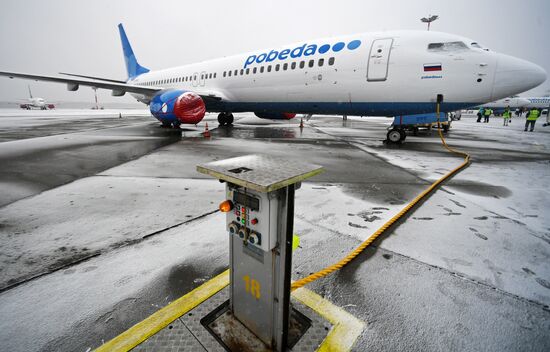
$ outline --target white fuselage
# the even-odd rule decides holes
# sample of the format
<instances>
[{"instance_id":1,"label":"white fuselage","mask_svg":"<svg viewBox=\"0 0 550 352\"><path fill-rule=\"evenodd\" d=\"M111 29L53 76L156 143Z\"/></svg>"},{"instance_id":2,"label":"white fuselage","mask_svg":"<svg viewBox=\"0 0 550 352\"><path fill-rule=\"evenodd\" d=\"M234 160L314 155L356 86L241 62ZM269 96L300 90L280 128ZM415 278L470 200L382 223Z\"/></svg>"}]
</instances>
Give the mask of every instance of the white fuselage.
<instances>
[{"instance_id":1,"label":"white fuselage","mask_svg":"<svg viewBox=\"0 0 550 352\"><path fill-rule=\"evenodd\" d=\"M501 99L496 101L483 104L483 107L494 109L504 109L507 107L514 109L526 107L530 102L528 99L519 97L509 97L507 98Z\"/></svg>"},{"instance_id":2,"label":"white fuselage","mask_svg":"<svg viewBox=\"0 0 550 352\"><path fill-rule=\"evenodd\" d=\"M29 98L29 103L32 107L41 108L45 107L45 100L42 98Z\"/></svg>"},{"instance_id":3,"label":"white fuselage","mask_svg":"<svg viewBox=\"0 0 550 352\"><path fill-rule=\"evenodd\" d=\"M434 32L403 31L370 33L334 38L320 39L218 59L143 74L128 82L132 84L184 90L221 96L226 104L212 107L209 111L254 111L265 108L272 111L328 113L337 112L364 115L393 115L399 113L420 113L433 111L437 94L442 94L449 110L456 110L506 97L529 89L545 81L546 75L541 68L529 62L472 46L472 40L454 35ZM325 44L335 47L335 43L348 43L360 41L360 45L352 51L346 47L336 53L333 49L321 54L317 49L311 56L303 54L295 59L286 54L284 60L278 57L270 62L261 61L262 54L289 52L306 44L306 48L314 44L318 49ZM139 100L148 104L151 97L133 94ZM334 63L329 65L330 58L334 58ZM516 79L519 74L524 79ZM318 64L323 58L323 65ZM303 68L299 67L304 60Z\"/></svg>"}]
</instances>

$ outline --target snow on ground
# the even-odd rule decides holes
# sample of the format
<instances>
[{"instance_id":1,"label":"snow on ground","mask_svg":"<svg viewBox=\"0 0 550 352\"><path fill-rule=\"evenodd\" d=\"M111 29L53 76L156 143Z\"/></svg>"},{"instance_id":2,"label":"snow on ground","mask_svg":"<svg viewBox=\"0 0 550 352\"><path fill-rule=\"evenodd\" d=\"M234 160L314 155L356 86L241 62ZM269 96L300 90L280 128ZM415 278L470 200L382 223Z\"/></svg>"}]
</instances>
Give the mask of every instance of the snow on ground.
<instances>
[{"instance_id":1,"label":"snow on ground","mask_svg":"<svg viewBox=\"0 0 550 352\"><path fill-rule=\"evenodd\" d=\"M314 119L302 130L285 123L258 125L257 119L247 114L234 128L218 129L211 140L195 138L205 125L182 132L182 140L136 160L0 208L2 251L2 278L25 278L96 253L100 255L0 293L0 344L7 350L69 350L68 346L95 347L104 339L109 339L227 267L228 250L223 213L210 214L223 198L224 185L214 180L204 180L194 169L197 163L256 152L305 160L325 166L328 171L297 190L295 232L302 237L301 247L295 251L294 280L337 261L365 239L423 189L426 185L460 163L460 158L449 156L436 136L409 136L402 146L381 145L389 120L385 118ZM524 133L518 119L514 119L510 128L501 127L498 119L485 126L467 117L453 125L447 142L472 153L473 164L444 185L378 243L343 270L309 286L369 323L356 348L383 350L386 345L396 349L441 350L443 345L455 350L516 350L534 340L539 348L547 341L548 313L540 307L550 304L550 234L548 180L550 165L550 133L539 124L534 133ZM205 121L216 125L213 113Z\"/></svg>"},{"instance_id":2,"label":"snow on ground","mask_svg":"<svg viewBox=\"0 0 550 352\"><path fill-rule=\"evenodd\" d=\"M216 210L218 206L212 201L223 197L223 189L210 186L216 181L206 180L192 180L120 177L89 177L43 193L32 198L19 201L0 209L2 248L0 259L2 266L0 273L0 287L5 287L81 259L140 240L145 236Z\"/></svg>"},{"instance_id":3,"label":"snow on ground","mask_svg":"<svg viewBox=\"0 0 550 352\"><path fill-rule=\"evenodd\" d=\"M59 271L0 294L0 349L4 351L23 351L56 350L55 345L49 346L46 342L53 342L57 339L71 340L71 336L86 336L88 346L94 348L118 334L119 324L123 324L126 329L160 308L159 303L166 305L223 270L227 264L228 250L225 233L218 226L224 222L224 215L219 213L206 218L200 219L164 232L162 236L152 237L138 244L117 249L69 269ZM145 223L146 219L127 219L137 225ZM158 291L169 292L167 297L156 297ZM128 321L128 316L140 316L137 321ZM140 310L141 314L125 311L127 308ZM92 331L90 321L100 323ZM79 230L76 235L87 235ZM196 278L197 272L206 273ZM55 321L55 329L50 325Z\"/></svg>"},{"instance_id":4,"label":"snow on ground","mask_svg":"<svg viewBox=\"0 0 550 352\"><path fill-rule=\"evenodd\" d=\"M447 142L458 149L462 148L472 154L472 165L449 181L397 228L394 234L382 242L381 247L432 265L438 266L490 285L505 291L550 306L550 221L547 214L550 204L550 192L547 187L550 176L550 126L546 129L539 124L533 133L523 131L523 119L515 118L510 127L500 126L501 120L494 119L488 124L479 124L467 117L454 123ZM404 145L400 148L380 148L377 143L365 138L356 138L360 132L356 130L349 134L347 128L319 127L323 131L347 140L358 147L395 165L406 169L431 182L435 180L461 163L461 158L450 156L440 145L430 153L420 152ZM432 139L410 137L404 143L414 143L420 138L422 143L441 144L434 131ZM319 220L334 231L342 231L342 221L332 223L327 219ZM379 223L383 222L397 211L381 212ZM344 216L344 212L340 211L331 215L341 220ZM357 237L364 240L370 234L366 231ZM345 233L357 234L357 230L347 228ZM490 153L496 148L504 157ZM311 213L314 209L309 209L303 213Z\"/></svg>"}]
</instances>

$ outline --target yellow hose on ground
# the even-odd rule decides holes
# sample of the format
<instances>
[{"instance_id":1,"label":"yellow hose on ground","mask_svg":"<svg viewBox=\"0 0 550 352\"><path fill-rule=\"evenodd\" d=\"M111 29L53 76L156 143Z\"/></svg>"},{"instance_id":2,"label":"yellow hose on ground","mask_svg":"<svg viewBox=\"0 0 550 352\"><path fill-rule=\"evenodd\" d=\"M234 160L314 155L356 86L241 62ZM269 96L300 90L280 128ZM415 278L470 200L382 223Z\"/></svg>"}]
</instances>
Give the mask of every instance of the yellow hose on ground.
<instances>
[{"instance_id":1,"label":"yellow hose on ground","mask_svg":"<svg viewBox=\"0 0 550 352\"><path fill-rule=\"evenodd\" d=\"M292 283L291 290L294 290L299 288L318 279L328 275L340 269L346 265L359 255L365 249L398 220L410 211L417 203L423 199L443 182L470 164L470 155L464 152L453 149L448 146L443 136L440 121L440 113L439 104L438 102L436 112L439 120L437 121L440 138L444 147L450 152L464 157L464 162L460 165L436 181L432 184L415 198L398 213L388 221L350 253L338 262L319 271Z\"/></svg>"}]
</instances>

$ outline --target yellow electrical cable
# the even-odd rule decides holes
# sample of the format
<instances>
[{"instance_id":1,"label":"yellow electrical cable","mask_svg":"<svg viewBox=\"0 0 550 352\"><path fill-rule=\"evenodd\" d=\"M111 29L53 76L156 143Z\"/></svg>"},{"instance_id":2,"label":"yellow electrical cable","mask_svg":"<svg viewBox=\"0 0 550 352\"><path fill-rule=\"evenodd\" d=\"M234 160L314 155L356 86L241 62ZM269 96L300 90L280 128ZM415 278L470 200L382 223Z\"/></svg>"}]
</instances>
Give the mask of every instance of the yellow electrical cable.
<instances>
[{"instance_id":1,"label":"yellow electrical cable","mask_svg":"<svg viewBox=\"0 0 550 352\"><path fill-rule=\"evenodd\" d=\"M336 263L306 277L292 283L291 290L294 290L314 281L342 268L350 262L356 257L376 239L398 220L412 209L418 202L424 198L444 181L452 176L465 167L470 163L470 155L464 152L453 149L447 145L441 130L440 119L440 113L439 102L436 109L437 116L438 118L437 123L439 131L439 135L443 145L449 152L460 155L464 157L464 162L460 165L436 181L428 188L421 193L407 205L403 209L384 224L375 232L345 257Z\"/></svg>"}]
</instances>

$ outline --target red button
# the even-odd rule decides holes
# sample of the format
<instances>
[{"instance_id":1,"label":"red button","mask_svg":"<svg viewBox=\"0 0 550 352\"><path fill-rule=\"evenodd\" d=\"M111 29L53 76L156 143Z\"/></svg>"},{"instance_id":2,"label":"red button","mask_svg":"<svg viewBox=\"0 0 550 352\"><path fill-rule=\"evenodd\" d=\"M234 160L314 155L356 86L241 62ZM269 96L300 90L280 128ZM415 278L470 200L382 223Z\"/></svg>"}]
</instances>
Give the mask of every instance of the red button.
<instances>
[{"instance_id":1,"label":"red button","mask_svg":"<svg viewBox=\"0 0 550 352\"><path fill-rule=\"evenodd\" d=\"M258 219L256 218L255 218L250 221L252 225L256 225L258 223Z\"/></svg>"}]
</instances>

